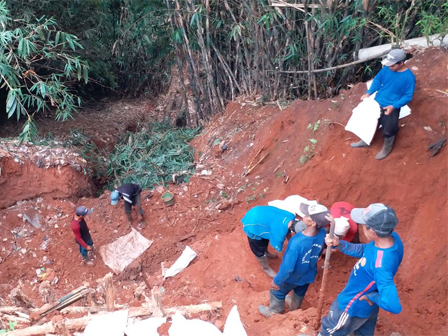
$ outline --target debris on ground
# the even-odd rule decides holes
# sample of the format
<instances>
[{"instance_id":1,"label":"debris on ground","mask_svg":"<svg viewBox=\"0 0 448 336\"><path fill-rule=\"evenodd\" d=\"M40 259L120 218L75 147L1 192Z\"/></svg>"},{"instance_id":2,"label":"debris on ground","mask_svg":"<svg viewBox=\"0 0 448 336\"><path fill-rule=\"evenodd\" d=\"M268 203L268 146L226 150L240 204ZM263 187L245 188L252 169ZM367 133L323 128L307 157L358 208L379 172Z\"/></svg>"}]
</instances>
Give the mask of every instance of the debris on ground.
<instances>
[{"instance_id":1,"label":"debris on ground","mask_svg":"<svg viewBox=\"0 0 448 336\"><path fill-rule=\"evenodd\" d=\"M0 143L0 159L4 157L10 157L16 162L22 165L26 162L33 162L37 167L47 169L51 167L70 165L74 170L79 172L87 170L87 162L76 149L64 147L67 143L60 141L53 140L50 145L38 145L31 143L26 143L20 144L19 140L6 140L2 139Z\"/></svg>"}]
</instances>

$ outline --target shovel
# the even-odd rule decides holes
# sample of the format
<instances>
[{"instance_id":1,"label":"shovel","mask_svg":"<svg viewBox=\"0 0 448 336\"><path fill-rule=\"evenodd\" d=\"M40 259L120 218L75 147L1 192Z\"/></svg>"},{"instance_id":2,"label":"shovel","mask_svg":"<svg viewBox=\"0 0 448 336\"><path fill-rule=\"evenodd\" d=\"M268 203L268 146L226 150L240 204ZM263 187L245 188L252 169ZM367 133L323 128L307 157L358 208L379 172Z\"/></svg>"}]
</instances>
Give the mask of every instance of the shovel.
<instances>
[{"instance_id":1,"label":"shovel","mask_svg":"<svg viewBox=\"0 0 448 336\"><path fill-rule=\"evenodd\" d=\"M325 292L327 283L328 271L330 267L330 259L332 250L332 246L327 246L327 247L324 264L323 269L324 269L323 274L321 286L319 294L319 299L317 311L317 319L315 325L315 329L318 329L320 326L324 297ZM329 238L332 239L334 238L335 223L333 219L330 227Z\"/></svg>"}]
</instances>

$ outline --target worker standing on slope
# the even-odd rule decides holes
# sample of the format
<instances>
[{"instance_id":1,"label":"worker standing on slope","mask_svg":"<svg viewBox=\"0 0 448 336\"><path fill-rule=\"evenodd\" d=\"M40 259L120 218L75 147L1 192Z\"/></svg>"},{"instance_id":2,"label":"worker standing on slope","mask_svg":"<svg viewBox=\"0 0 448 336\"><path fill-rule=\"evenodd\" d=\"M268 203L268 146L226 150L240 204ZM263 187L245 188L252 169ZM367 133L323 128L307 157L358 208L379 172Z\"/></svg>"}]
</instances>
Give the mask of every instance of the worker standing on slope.
<instances>
[{"instance_id":1,"label":"worker standing on slope","mask_svg":"<svg viewBox=\"0 0 448 336\"><path fill-rule=\"evenodd\" d=\"M91 237L89 229L84 217L92 213L92 210L87 209L85 206L79 206L76 210L71 224L72 230L75 236L76 243L78 244L80 253L84 261L88 265L93 265L93 260L89 256L88 250L90 252L93 248L93 241Z\"/></svg>"},{"instance_id":2,"label":"worker standing on slope","mask_svg":"<svg viewBox=\"0 0 448 336\"><path fill-rule=\"evenodd\" d=\"M403 243L394 229L398 223L395 211L391 208L381 203L370 204L367 208L356 208L351 211L351 216L354 221L364 226L366 236L371 242L367 244L352 244L337 238L331 239L327 236L325 241L328 246L336 247L342 252L350 256L360 258L353 269L346 286L334 301L327 316L322 318L322 326L318 336L345 336L353 333L357 335L373 335L378 317L379 308L395 314L400 313L402 309L394 281L394 277L403 258Z\"/></svg>"},{"instance_id":3,"label":"worker standing on slope","mask_svg":"<svg viewBox=\"0 0 448 336\"><path fill-rule=\"evenodd\" d=\"M379 122L383 127L384 144L381 151L376 155L376 159L381 160L387 157L392 150L396 135L399 129L398 121L401 107L407 105L412 99L415 87L415 77L411 70L405 66L406 54L402 49L392 49L381 63L385 66L375 77L371 86L361 98L363 100L376 92L375 101L380 105L381 111ZM367 143L362 140L358 142L350 144L353 148L369 147Z\"/></svg>"},{"instance_id":4,"label":"worker standing on slope","mask_svg":"<svg viewBox=\"0 0 448 336\"><path fill-rule=\"evenodd\" d=\"M323 247L326 231L323 227L327 225L332 219L327 208L321 204L312 205L302 204L301 210L304 215L303 221L307 227L304 230L295 234L289 241L278 273L272 281L270 292L270 307L260 306L259 310L262 315L266 317L270 317L274 314L282 313L284 310L286 296L291 291L293 291L287 302L290 311L301 308L300 307L310 283L314 282L317 272L317 263Z\"/></svg>"}]
</instances>

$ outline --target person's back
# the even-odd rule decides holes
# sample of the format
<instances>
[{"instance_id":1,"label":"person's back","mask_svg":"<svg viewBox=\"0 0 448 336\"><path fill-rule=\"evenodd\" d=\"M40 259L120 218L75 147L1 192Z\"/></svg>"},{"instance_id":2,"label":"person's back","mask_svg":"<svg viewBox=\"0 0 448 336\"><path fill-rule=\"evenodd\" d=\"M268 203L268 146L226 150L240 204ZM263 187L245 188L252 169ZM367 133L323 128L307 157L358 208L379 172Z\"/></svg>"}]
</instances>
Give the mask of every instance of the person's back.
<instances>
[{"instance_id":1,"label":"person's back","mask_svg":"<svg viewBox=\"0 0 448 336\"><path fill-rule=\"evenodd\" d=\"M134 205L135 200L135 196L141 191L141 187L138 185L130 183L128 183L122 185L116 189L122 196L125 201Z\"/></svg>"},{"instance_id":2,"label":"person's back","mask_svg":"<svg viewBox=\"0 0 448 336\"><path fill-rule=\"evenodd\" d=\"M367 244L354 245L363 250L363 254L354 267L348 281L347 285L338 296L339 308L352 316L363 318L368 316L375 310L379 308L375 303L371 305L366 301L355 300L361 295L366 295L373 292L382 293L381 301L382 303L381 308L393 313L398 314L401 310L401 305L398 299L398 295L393 279L402 260L404 251L402 242L397 233L393 232L394 245L386 249L382 249L375 246L374 241Z\"/></svg>"},{"instance_id":3,"label":"person's back","mask_svg":"<svg viewBox=\"0 0 448 336\"><path fill-rule=\"evenodd\" d=\"M248 211L241 221L243 224L243 230L249 238L257 240L264 239L270 240L271 245L278 251L282 250L283 245L286 235L289 231L289 222L295 220L295 214L289 212L272 206L256 206Z\"/></svg>"}]
</instances>

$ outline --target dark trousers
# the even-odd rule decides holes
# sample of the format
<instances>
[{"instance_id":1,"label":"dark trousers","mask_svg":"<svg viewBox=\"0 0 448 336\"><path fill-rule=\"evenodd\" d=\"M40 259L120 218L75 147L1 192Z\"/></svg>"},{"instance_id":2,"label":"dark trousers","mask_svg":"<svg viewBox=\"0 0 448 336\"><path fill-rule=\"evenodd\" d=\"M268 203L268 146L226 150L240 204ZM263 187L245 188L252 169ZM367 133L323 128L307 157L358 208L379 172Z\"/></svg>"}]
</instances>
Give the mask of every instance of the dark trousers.
<instances>
[{"instance_id":1,"label":"dark trousers","mask_svg":"<svg viewBox=\"0 0 448 336\"><path fill-rule=\"evenodd\" d=\"M278 299L280 300L284 300L287 294L292 290L293 290L296 295L300 297L304 297L309 286L309 284L302 285L300 286L293 284L285 283L283 283L279 285L279 290L271 290L272 294Z\"/></svg>"},{"instance_id":2,"label":"dark trousers","mask_svg":"<svg viewBox=\"0 0 448 336\"><path fill-rule=\"evenodd\" d=\"M139 211L142 216L144 215L144 212L141 206L141 193L140 193L136 195L134 200L135 202L134 206L135 206ZM131 214L132 212L132 205L129 203L125 201L124 203L125 207L125 213L127 214Z\"/></svg>"},{"instance_id":3,"label":"dark trousers","mask_svg":"<svg viewBox=\"0 0 448 336\"><path fill-rule=\"evenodd\" d=\"M86 248L82 247L82 245L78 243L78 241L75 242L78 244L80 253L84 259L88 259L88 250ZM93 242L91 239L90 241L86 242L88 246L93 246Z\"/></svg>"},{"instance_id":4,"label":"dark trousers","mask_svg":"<svg viewBox=\"0 0 448 336\"><path fill-rule=\"evenodd\" d=\"M385 115L385 108L381 108L381 114L379 120L378 126L382 125L383 131L383 137L386 138L392 137L396 135L398 133L399 127L398 121L401 108L399 109L394 109L392 113L388 115Z\"/></svg>"},{"instance_id":5,"label":"dark trousers","mask_svg":"<svg viewBox=\"0 0 448 336\"><path fill-rule=\"evenodd\" d=\"M344 312L339 309L337 299L335 299L327 315L322 318L322 326L318 336L345 336L351 334L358 336L373 336L378 317L378 309L366 318L361 318L353 317Z\"/></svg>"},{"instance_id":6,"label":"dark trousers","mask_svg":"<svg viewBox=\"0 0 448 336\"><path fill-rule=\"evenodd\" d=\"M249 245L252 251L256 257L261 257L265 255L267 251L268 247L269 241L268 239L262 239L260 240L252 239L248 237Z\"/></svg>"}]
</instances>

